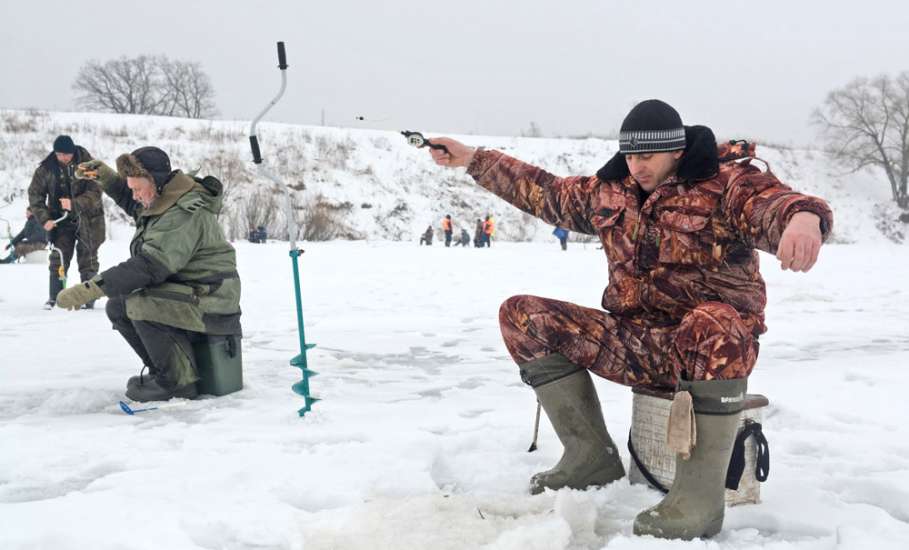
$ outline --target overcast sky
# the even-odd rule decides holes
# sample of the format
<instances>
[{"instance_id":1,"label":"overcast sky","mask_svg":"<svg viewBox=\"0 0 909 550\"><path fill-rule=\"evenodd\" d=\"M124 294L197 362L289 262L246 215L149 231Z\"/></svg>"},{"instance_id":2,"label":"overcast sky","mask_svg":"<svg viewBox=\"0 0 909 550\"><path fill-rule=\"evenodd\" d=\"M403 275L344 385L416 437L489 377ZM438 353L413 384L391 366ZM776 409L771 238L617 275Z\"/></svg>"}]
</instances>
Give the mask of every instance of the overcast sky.
<instances>
[{"instance_id":1,"label":"overcast sky","mask_svg":"<svg viewBox=\"0 0 909 550\"><path fill-rule=\"evenodd\" d=\"M128 1L3 1L0 6L0 107L74 110L71 84L81 63L151 53L200 62L213 80L221 119L250 119L264 106L280 85L274 42L286 41L289 65L287 93L268 119L292 123L319 124L323 108L328 125L516 136L534 120L546 135L613 134L634 102L655 96L677 107L686 124L708 124L720 138L749 137L779 143L804 144L816 139L808 117L829 91L858 76L909 70L909 2L901 0L620 1L610 0L490 0L440 1L354 0L227 2L181 0Z\"/></svg>"}]
</instances>

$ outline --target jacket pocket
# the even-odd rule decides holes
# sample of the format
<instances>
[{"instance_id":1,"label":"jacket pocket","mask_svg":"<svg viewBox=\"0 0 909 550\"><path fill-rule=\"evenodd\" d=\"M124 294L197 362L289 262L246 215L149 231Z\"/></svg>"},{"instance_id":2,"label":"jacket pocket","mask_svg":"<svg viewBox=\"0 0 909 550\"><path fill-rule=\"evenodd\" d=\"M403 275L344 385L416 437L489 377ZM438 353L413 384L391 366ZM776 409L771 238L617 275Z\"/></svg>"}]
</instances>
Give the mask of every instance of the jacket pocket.
<instances>
[{"instance_id":1,"label":"jacket pocket","mask_svg":"<svg viewBox=\"0 0 909 550\"><path fill-rule=\"evenodd\" d=\"M601 205L596 208L591 218L591 222L594 228L598 230L604 230L615 226L619 221L625 210L624 204L614 204L610 205Z\"/></svg>"},{"instance_id":2,"label":"jacket pocket","mask_svg":"<svg viewBox=\"0 0 909 550\"><path fill-rule=\"evenodd\" d=\"M663 264L700 264L706 267L713 266L716 262L712 251L714 238L710 226L711 219L710 215L678 211L663 211L659 217L659 262Z\"/></svg>"}]
</instances>

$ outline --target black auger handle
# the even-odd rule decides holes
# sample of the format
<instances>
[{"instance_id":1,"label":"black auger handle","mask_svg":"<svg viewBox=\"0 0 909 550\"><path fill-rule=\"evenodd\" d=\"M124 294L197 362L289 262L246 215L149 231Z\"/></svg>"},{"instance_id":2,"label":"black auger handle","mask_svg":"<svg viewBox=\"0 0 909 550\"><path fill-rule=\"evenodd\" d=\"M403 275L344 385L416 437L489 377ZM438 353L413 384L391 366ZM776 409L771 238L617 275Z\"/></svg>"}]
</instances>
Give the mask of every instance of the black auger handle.
<instances>
[{"instance_id":1,"label":"black auger handle","mask_svg":"<svg viewBox=\"0 0 909 550\"><path fill-rule=\"evenodd\" d=\"M249 139L253 155L253 162L256 164L261 164L262 160L258 140L256 135L250 135Z\"/></svg>"},{"instance_id":2,"label":"black auger handle","mask_svg":"<svg viewBox=\"0 0 909 550\"><path fill-rule=\"evenodd\" d=\"M277 45L279 64L278 66L280 70L284 70L288 68L287 62L286 61L286 57L285 46L283 41L278 41Z\"/></svg>"}]
</instances>

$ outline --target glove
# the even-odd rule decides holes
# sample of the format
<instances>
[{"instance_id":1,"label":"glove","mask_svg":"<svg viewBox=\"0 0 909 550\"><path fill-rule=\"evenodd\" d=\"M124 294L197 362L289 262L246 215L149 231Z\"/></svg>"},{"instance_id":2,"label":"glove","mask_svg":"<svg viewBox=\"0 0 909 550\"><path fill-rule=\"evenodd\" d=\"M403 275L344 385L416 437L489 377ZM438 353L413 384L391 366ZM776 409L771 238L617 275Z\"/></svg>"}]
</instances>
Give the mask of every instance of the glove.
<instances>
[{"instance_id":1,"label":"glove","mask_svg":"<svg viewBox=\"0 0 909 550\"><path fill-rule=\"evenodd\" d=\"M61 308L75 311L85 304L102 297L105 295L94 279L92 279L77 285L63 290L59 292L56 298L56 305Z\"/></svg>"},{"instance_id":2,"label":"glove","mask_svg":"<svg viewBox=\"0 0 909 550\"><path fill-rule=\"evenodd\" d=\"M102 161L97 159L81 163L77 167L75 173L76 178L81 179L86 179L98 182L102 187L106 187L116 181L119 176L116 171Z\"/></svg>"}]
</instances>

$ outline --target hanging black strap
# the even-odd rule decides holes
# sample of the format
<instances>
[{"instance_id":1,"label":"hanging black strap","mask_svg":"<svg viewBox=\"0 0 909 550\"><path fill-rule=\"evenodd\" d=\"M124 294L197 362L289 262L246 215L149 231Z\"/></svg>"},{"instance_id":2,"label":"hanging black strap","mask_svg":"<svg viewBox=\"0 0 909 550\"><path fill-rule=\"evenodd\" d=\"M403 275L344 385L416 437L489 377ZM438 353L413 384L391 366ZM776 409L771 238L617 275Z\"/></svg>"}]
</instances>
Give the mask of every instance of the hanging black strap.
<instances>
[{"instance_id":1,"label":"hanging black strap","mask_svg":"<svg viewBox=\"0 0 909 550\"><path fill-rule=\"evenodd\" d=\"M762 431L762 425L757 422L746 420L744 427L735 440L732 454L726 477L726 489L737 490L745 467L745 442L747 438L753 436L757 454L755 476L759 482L764 482L769 476L769 445Z\"/></svg>"},{"instance_id":2,"label":"hanging black strap","mask_svg":"<svg viewBox=\"0 0 909 550\"><path fill-rule=\"evenodd\" d=\"M629 432L628 442L627 446L632 459L640 472L651 486L666 494L669 490L662 485L659 481L654 478L645 465L640 459L637 454L632 443L631 432Z\"/></svg>"},{"instance_id":3,"label":"hanging black strap","mask_svg":"<svg viewBox=\"0 0 909 550\"><path fill-rule=\"evenodd\" d=\"M740 480L744 471L745 461L745 440L753 435L757 453L755 476L760 483L766 481L769 475L769 445L762 431L762 424L747 419L744 428L738 435L734 443L733 450L728 469L725 485L727 489L738 490ZM635 450L630 431L627 446L633 461L642 475L649 484L663 493L668 493L668 489L663 486L650 472Z\"/></svg>"}]
</instances>

